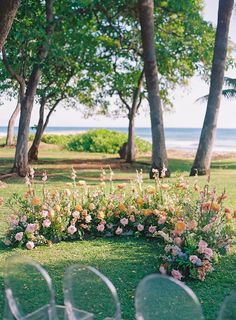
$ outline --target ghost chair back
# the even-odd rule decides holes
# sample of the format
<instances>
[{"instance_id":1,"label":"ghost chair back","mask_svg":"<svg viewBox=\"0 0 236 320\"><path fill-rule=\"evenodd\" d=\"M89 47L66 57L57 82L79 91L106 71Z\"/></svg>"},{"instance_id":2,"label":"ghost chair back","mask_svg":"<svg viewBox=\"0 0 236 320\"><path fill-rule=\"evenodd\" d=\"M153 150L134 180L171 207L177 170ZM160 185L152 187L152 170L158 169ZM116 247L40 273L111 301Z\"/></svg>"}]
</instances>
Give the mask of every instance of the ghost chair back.
<instances>
[{"instance_id":1,"label":"ghost chair back","mask_svg":"<svg viewBox=\"0 0 236 320\"><path fill-rule=\"evenodd\" d=\"M190 320L202 320L203 318L202 310L199 302L193 291L181 282L173 278L157 274L153 274L144 278L139 284L136 290L135 300L136 316L136 320Z\"/></svg>"},{"instance_id":2,"label":"ghost chair back","mask_svg":"<svg viewBox=\"0 0 236 320\"><path fill-rule=\"evenodd\" d=\"M93 267L87 266L83 266L76 264L78 265L73 265L66 270L63 283L64 299L64 303L66 308L68 320L75 320L84 319L88 320L92 319L97 320L120 320L121 316L120 305L116 289L109 279Z\"/></svg>"}]
</instances>

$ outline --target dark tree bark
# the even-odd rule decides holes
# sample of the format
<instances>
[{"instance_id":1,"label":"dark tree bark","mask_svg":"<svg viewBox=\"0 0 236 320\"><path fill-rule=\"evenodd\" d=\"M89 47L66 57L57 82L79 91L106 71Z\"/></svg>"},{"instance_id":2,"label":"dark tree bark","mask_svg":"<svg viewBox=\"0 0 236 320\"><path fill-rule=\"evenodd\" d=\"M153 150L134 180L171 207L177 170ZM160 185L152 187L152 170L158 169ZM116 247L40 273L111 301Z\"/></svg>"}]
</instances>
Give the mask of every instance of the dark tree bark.
<instances>
[{"instance_id":1,"label":"dark tree bark","mask_svg":"<svg viewBox=\"0 0 236 320\"><path fill-rule=\"evenodd\" d=\"M24 96L21 100L21 109L19 125L17 141L15 156L14 165L12 171L16 173L21 176L25 176L28 171L28 141L30 122L32 110L36 93L37 87L39 83L41 75L41 65L42 61L46 58L48 50L48 46L50 42L50 37L53 31L52 23L53 19L53 0L46 0L46 28L47 42L39 48L39 62L34 65L32 72L30 76Z\"/></svg>"},{"instance_id":2,"label":"dark tree bark","mask_svg":"<svg viewBox=\"0 0 236 320\"><path fill-rule=\"evenodd\" d=\"M18 96L16 108L14 110L9 120L8 124L7 133L6 142L6 146L12 146L14 143L14 129L15 121L18 115L19 115L20 109L20 93Z\"/></svg>"},{"instance_id":3,"label":"dark tree bark","mask_svg":"<svg viewBox=\"0 0 236 320\"><path fill-rule=\"evenodd\" d=\"M224 81L224 75L227 52L228 44L228 38L230 22L234 4L234 0L219 0L218 18L215 41L214 51L211 74L210 87L209 95L205 117L201 133L199 144L193 165L190 174L192 176L196 174L201 175L209 174L212 155L212 152L215 138L221 98Z\"/></svg>"},{"instance_id":4,"label":"dark tree bark","mask_svg":"<svg viewBox=\"0 0 236 320\"><path fill-rule=\"evenodd\" d=\"M44 116L46 100L44 99L41 101L39 115L39 119L35 136L32 144L29 150L28 154L28 158L29 162L36 161L38 161L38 153L41 140L44 132L48 124L50 117L52 113L56 108L56 107L62 99L58 99L54 104L48 113L44 123Z\"/></svg>"},{"instance_id":5,"label":"dark tree bark","mask_svg":"<svg viewBox=\"0 0 236 320\"><path fill-rule=\"evenodd\" d=\"M128 117L129 121L128 136L127 150L126 157L126 161L127 163L131 163L136 160L135 159L136 154L135 149L135 118L138 110L141 103L141 90L143 82L144 75L144 71L143 70L139 78L137 87L134 92L132 105L129 111Z\"/></svg>"},{"instance_id":6,"label":"dark tree bark","mask_svg":"<svg viewBox=\"0 0 236 320\"><path fill-rule=\"evenodd\" d=\"M20 4L20 0L1 0L0 3L0 50L2 50L2 48L10 30L14 19L18 8Z\"/></svg>"},{"instance_id":7,"label":"dark tree bark","mask_svg":"<svg viewBox=\"0 0 236 320\"><path fill-rule=\"evenodd\" d=\"M153 173L152 169L157 169L160 175L165 166L167 170L165 173L166 177L170 175L170 171L168 169L168 165L163 122L163 114L159 90L158 70L157 68L155 48L154 39L154 18L153 14L154 6L153 0L139 0L138 2L139 16L141 28L141 33L143 50L144 68L146 80L148 94L148 98L150 109L151 124L152 134L152 164L150 174L150 178L153 178Z\"/></svg>"}]
</instances>

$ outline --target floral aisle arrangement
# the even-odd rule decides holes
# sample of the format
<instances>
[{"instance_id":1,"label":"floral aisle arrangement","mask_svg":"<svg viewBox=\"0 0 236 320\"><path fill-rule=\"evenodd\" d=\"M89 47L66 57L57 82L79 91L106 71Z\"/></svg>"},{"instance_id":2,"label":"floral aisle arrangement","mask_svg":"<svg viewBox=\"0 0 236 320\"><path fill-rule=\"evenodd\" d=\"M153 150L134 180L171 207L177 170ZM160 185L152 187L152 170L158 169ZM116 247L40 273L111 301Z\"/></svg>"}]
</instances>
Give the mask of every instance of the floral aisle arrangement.
<instances>
[{"instance_id":1,"label":"floral aisle arrangement","mask_svg":"<svg viewBox=\"0 0 236 320\"><path fill-rule=\"evenodd\" d=\"M23 197L18 194L14 194L7 204L12 211L9 221L9 228L6 234L5 244L11 246L18 246L30 249L43 244L51 245L62 240L86 239L90 237L130 235L140 237L153 237L163 246L162 262L160 266L160 273L171 275L175 278L180 280L190 277L204 280L207 274L213 271L213 266L218 257L228 251L232 242L233 234L233 218L236 218L236 212L224 206L225 192L217 196L216 189L210 190L207 184L202 190L196 182L191 186L181 177L170 182L156 176L155 185L145 185L143 181L142 172L137 172L136 179L128 184L124 183L113 185L113 173L111 169L108 178L105 170L101 172L100 183L96 186L88 186L85 181L77 181L76 172L72 169L72 182L68 184L64 190L58 191L51 191L46 187L47 177L45 172L42 178L42 190L41 195L37 194L34 181L34 171L32 168L26 179L27 191ZM166 174L163 169L162 177Z\"/></svg>"}]
</instances>

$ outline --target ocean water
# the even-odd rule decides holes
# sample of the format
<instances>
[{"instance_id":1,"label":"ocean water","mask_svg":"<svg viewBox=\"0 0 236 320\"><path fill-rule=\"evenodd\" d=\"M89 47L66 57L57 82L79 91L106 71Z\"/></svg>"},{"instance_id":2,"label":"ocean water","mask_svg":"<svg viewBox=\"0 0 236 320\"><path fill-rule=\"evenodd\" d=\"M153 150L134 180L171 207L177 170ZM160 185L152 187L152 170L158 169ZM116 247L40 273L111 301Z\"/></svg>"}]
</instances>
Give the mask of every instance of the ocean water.
<instances>
[{"instance_id":1,"label":"ocean water","mask_svg":"<svg viewBox=\"0 0 236 320\"><path fill-rule=\"evenodd\" d=\"M166 145L168 149L173 149L191 151L196 151L198 145L201 129L199 128L165 128ZM236 129L217 129L217 134L215 143L214 147L214 151L219 152L236 152ZM68 134L73 133L78 133L83 131L87 131L91 129L96 129L89 127L49 127L46 129L46 133ZM146 140L151 142L151 128L136 128L136 135ZM127 128L118 127L116 128L106 128L108 129L121 132L127 132ZM6 134L7 128L5 127L0 127L0 135ZM15 133L17 133L17 128L15 128ZM32 134L35 130L31 130Z\"/></svg>"}]
</instances>

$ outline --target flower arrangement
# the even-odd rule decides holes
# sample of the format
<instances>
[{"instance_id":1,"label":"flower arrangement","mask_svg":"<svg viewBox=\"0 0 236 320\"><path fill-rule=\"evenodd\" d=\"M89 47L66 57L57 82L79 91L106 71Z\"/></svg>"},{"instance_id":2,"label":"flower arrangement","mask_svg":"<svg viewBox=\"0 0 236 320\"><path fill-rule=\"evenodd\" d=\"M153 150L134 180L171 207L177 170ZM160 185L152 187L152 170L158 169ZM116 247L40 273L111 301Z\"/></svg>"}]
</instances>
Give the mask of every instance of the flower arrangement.
<instances>
[{"instance_id":1,"label":"flower arrangement","mask_svg":"<svg viewBox=\"0 0 236 320\"><path fill-rule=\"evenodd\" d=\"M26 178L28 189L23 198L15 193L7 203L13 212L10 217L9 226L5 240L6 245L25 247L30 250L39 245L44 244L51 245L55 242L66 240L85 239L89 237L130 235L155 238L163 247L162 262L160 266L160 273L171 275L175 278L181 280L189 277L204 280L207 274L213 271L213 266L218 257L229 250L233 234L232 221L236 216L236 210L233 212L222 203L226 197L225 192L218 196L215 189L210 190L208 185L201 189L196 181L192 187L181 177L171 182L161 179L156 173L155 184L145 186L143 182L142 171L137 172L136 179L129 184L124 183L113 185L113 173L110 169L109 178L103 169L100 178L100 184L96 186L88 186L84 180L77 181L76 172L72 169L71 179L72 183L67 184L66 189L59 191L51 191L46 188L47 176L44 172L42 179L42 196L37 195L34 185L34 172L32 168ZM164 169L161 177L165 177Z\"/></svg>"}]
</instances>

